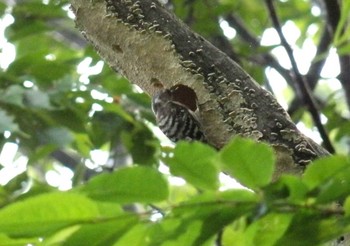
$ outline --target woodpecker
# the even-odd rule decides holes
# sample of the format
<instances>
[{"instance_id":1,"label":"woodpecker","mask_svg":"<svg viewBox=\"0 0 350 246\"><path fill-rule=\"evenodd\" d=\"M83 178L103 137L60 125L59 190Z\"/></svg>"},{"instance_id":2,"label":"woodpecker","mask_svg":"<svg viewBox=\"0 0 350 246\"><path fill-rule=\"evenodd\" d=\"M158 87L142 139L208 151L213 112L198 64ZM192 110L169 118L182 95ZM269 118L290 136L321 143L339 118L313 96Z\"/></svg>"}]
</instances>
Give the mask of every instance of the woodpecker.
<instances>
[{"instance_id":1,"label":"woodpecker","mask_svg":"<svg viewBox=\"0 0 350 246\"><path fill-rule=\"evenodd\" d=\"M152 102L152 109L155 115L157 123L160 129L171 141L176 142L180 140L186 140L190 141L197 140L197 141L206 142L206 138L204 134L199 120L196 114L189 107L182 103L176 100L175 89L164 89L153 97Z\"/></svg>"}]
</instances>

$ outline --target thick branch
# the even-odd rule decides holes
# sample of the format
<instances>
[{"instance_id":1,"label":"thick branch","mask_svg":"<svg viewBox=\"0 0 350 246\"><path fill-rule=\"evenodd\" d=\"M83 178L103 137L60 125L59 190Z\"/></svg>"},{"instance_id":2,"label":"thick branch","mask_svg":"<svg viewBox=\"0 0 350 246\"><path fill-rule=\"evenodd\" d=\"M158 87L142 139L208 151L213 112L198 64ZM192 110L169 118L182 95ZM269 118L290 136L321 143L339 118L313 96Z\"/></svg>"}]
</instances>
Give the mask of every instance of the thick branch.
<instances>
[{"instance_id":1,"label":"thick branch","mask_svg":"<svg viewBox=\"0 0 350 246\"><path fill-rule=\"evenodd\" d=\"M329 154L324 149L300 133L283 109L270 94L259 86L252 78L227 56L216 48L202 37L194 33L183 23L170 13L156 1L148 0L138 1L134 0L102 1L71 0L73 9L76 15L76 23L86 37L95 47L110 66L117 70L152 96L159 89L159 85L168 88L177 84L183 84L193 89L198 97L200 115L204 130L210 143L219 149L235 135L245 136L260 141L265 141L275 147L280 163L292 166L282 166L283 171L301 171L303 166L319 156L323 156Z\"/></svg>"}]
</instances>

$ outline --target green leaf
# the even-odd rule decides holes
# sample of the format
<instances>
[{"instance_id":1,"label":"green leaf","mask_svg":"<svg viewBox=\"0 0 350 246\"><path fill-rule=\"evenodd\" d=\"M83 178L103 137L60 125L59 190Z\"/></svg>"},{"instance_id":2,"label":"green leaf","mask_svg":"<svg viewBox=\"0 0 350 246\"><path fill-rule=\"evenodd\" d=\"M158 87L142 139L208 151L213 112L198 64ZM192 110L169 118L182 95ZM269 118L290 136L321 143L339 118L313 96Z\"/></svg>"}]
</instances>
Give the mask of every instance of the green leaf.
<instances>
[{"instance_id":1,"label":"green leaf","mask_svg":"<svg viewBox=\"0 0 350 246\"><path fill-rule=\"evenodd\" d=\"M350 196L348 197L347 197L345 201L343 206L345 211L345 214L348 218L350 214Z\"/></svg>"},{"instance_id":2,"label":"green leaf","mask_svg":"<svg viewBox=\"0 0 350 246\"><path fill-rule=\"evenodd\" d=\"M97 219L100 213L97 205L89 199L81 195L69 193L60 193L49 193L29 198L22 201L19 201L5 207L0 210L0 231L12 236L23 236L27 237L36 236L42 236L64 227L87 221L91 221Z\"/></svg>"},{"instance_id":3,"label":"green leaf","mask_svg":"<svg viewBox=\"0 0 350 246\"><path fill-rule=\"evenodd\" d=\"M258 202L258 196L254 192L244 189L231 189L233 190L228 190L219 192L215 191L209 191L205 192L193 197L185 203L188 204L203 204L203 206L215 204L216 201L220 206L220 203L226 203L232 205L233 207L235 203L254 203Z\"/></svg>"},{"instance_id":4,"label":"green leaf","mask_svg":"<svg viewBox=\"0 0 350 246\"><path fill-rule=\"evenodd\" d=\"M271 200L286 199L290 202L294 203L303 202L309 191L309 190L306 184L302 181L300 177L298 177L290 175L282 175L277 181L271 184L266 187L264 187L264 195L266 199Z\"/></svg>"},{"instance_id":5,"label":"green leaf","mask_svg":"<svg viewBox=\"0 0 350 246\"><path fill-rule=\"evenodd\" d=\"M350 33L346 27L347 23L349 20L349 16L348 14L350 10L350 3L349 1L345 1L343 5L342 3L341 9L341 13L338 25L337 24L336 30L334 36L334 40L333 42L335 46L339 46L340 45L344 42L347 42L349 39L349 35Z\"/></svg>"},{"instance_id":6,"label":"green leaf","mask_svg":"<svg viewBox=\"0 0 350 246\"><path fill-rule=\"evenodd\" d=\"M290 175L283 175L280 179L288 188L289 193L288 200L292 202L299 202L304 200L306 196L308 191L309 191L307 185L303 182L302 181L300 177L298 177Z\"/></svg>"},{"instance_id":7,"label":"green leaf","mask_svg":"<svg viewBox=\"0 0 350 246\"><path fill-rule=\"evenodd\" d=\"M81 228L68 238L65 241L63 245L66 246L75 246L81 244L81 242L89 242L89 246L100 246L111 245L121 237L126 234L128 230L138 222L135 216L133 217L125 217L121 220L115 221L108 221L97 224L93 224L85 225L81 226Z\"/></svg>"},{"instance_id":8,"label":"green leaf","mask_svg":"<svg viewBox=\"0 0 350 246\"><path fill-rule=\"evenodd\" d=\"M246 238L253 238L254 245L259 245L263 246L276 245L277 240L283 236L292 220L293 216L292 214L280 214L270 213L265 216L248 227L246 234Z\"/></svg>"},{"instance_id":9,"label":"green leaf","mask_svg":"<svg viewBox=\"0 0 350 246\"><path fill-rule=\"evenodd\" d=\"M83 242L89 242L89 246L99 245L103 246L106 245L110 245L131 227L140 220L137 215L123 213L122 209L117 203L109 203L99 202L97 205L100 212L99 218L91 223L87 223L66 227L45 238L43 242L46 245L61 245L63 241L65 245L79 245Z\"/></svg>"},{"instance_id":10,"label":"green leaf","mask_svg":"<svg viewBox=\"0 0 350 246\"><path fill-rule=\"evenodd\" d=\"M217 155L215 150L209 146L198 142L181 142L176 145L173 158L169 158L164 161L170 166L170 172L174 175L183 177L187 182L193 185L198 188L206 190L217 190L219 186L219 179L218 181L219 170L216 164L217 160L216 159Z\"/></svg>"},{"instance_id":11,"label":"green leaf","mask_svg":"<svg viewBox=\"0 0 350 246\"><path fill-rule=\"evenodd\" d=\"M192 245L202 245L222 230L226 226L235 220L241 217L252 213L256 210L258 198L255 193L247 190L229 190L231 191L219 192L205 192L174 208L172 212L172 215L177 218L181 218L181 224L174 233L177 235L194 221L198 220L203 222L201 233L197 238L195 243Z\"/></svg>"},{"instance_id":12,"label":"green leaf","mask_svg":"<svg viewBox=\"0 0 350 246\"><path fill-rule=\"evenodd\" d=\"M202 222L200 221L192 221L189 225L188 223L186 230L183 231L183 233L177 235L177 237L178 238L165 241L162 245L167 246L189 245L198 245L200 244L196 244L196 238L199 237L200 234L202 229ZM200 245L204 245L202 242Z\"/></svg>"},{"instance_id":13,"label":"green leaf","mask_svg":"<svg viewBox=\"0 0 350 246\"><path fill-rule=\"evenodd\" d=\"M63 127L53 127L44 131L42 135L41 134L42 141L43 143L48 144L52 144L60 147L64 147L71 143L73 141L73 137L70 131L67 129Z\"/></svg>"},{"instance_id":14,"label":"green leaf","mask_svg":"<svg viewBox=\"0 0 350 246\"><path fill-rule=\"evenodd\" d=\"M112 173L99 175L93 178L84 186L79 189L90 197L94 199L105 201L112 201L122 203L126 203L141 202L145 203L161 201L167 199L168 195L168 184L164 177L157 171L149 167L136 166L132 167L124 168Z\"/></svg>"},{"instance_id":15,"label":"green leaf","mask_svg":"<svg viewBox=\"0 0 350 246\"><path fill-rule=\"evenodd\" d=\"M88 224L82 225L74 232L67 238L60 241L64 241L64 246L70 246L79 245L83 242L89 242L89 246L98 246L111 245L127 231L139 221L139 216L132 214L128 213L124 213L119 205L115 203L106 203L102 202L98 204L99 210L102 216L107 217L116 218L112 220L102 220L97 223Z\"/></svg>"},{"instance_id":16,"label":"green leaf","mask_svg":"<svg viewBox=\"0 0 350 246\"><path fill-rule=\"evenodd\" d=\"M24 99L26 106L42 109L50 109L52 108L48 94L44 92L37 90L29 90L24 92Z\"/></svg>"},{"instance_id":17,"label":"green leaf","mask_svg":"<svg viewBox=\"0 0 350 246\"><path fill-rule=\"evenodd\" d=\"M83 117L81 117L81 111L68 109L65 109L61 110L54 110L47 112L48 116L55 121L56 121L56 123L60 125L68 128L75 132L85 132L86 130L85 128L87 119Z\"/></svg>"},{"instance_id":18,"label":"green leaf","mask_svg":"<svg viewBox=\"0 0 350 246\"><path fill-rule=\"evenodd\" d=\"M249 238L245 235L246 223L245 218L242 218L238 220L234 222L233 222L231 226L227 226L223 231L222 240L222 245L226 245L245 246L253 246L252 242L253 238Z\"/></svg>"},{"instance_id":19,"label":"green leaf","mask_svg":"<svg viewBox=\"0 0 350 246\"><path fill-rule=\"evenodd\" d=\"M306 171L304 178L305 183L312 189L316 192L316 202L321 203L325 203L344 199L350 195L350 162L348 158L344 156L331 156L333 157L326 158L319 160L315 161Z\"/></svg>"},{"instance_id":20,"label":"green leaf","mask_svg":"<svg viewBox=\"0 0 350 246\"><path fill-rule=\"evenodd\" d=\"M18 126L14 121L14 117L10 116L4 111L0 109L0 133L4 133L6 131L14 132L19 130Z\"/></svg>"},{"instance_id":21,"label":"green leaf","mask_svg":"<svg viewBox=\"0 0 350 246\"><path fill-rule=\"evenodd\" d=\"M2 91L2 96L0 99L2 101L6 103L16 105L22 107L23 105L23 95L25 91L26 90L22 87L18 85L10 85L3 93Z\"/></svg>"},{"instance_id":22,"label":"green leaf","mask_svg":"<svg viewBox=\"0 0 350 246\"><path fill-rule=\"evenodd\" d=\"M0 15L2 16L3 15L5 10L7 7L7 5L5 3L1 2L0 3Z\"/></svg>"},{"instance_id":23,"label":"green leaf","mask_svg":"<svg viewBox=\"0 0 350 246\"><path fill-rule=\"evenodd\" d=\"M12 238L6 235L7 234L0 233L0 245L3 246L15 246L32 245L38 245L40 241L39 240L38 238Z\"/></svg>"},{"instance_id":24,"label":"green leaf","mask_svg":"<svg viewBox=\"0 0 350 246\"><path fill-rule=\"evenodd\" d=\"M346 169L350 167L349 161L347 157L338 155L339 156L332 156L316 160L312 164L308 166L303 176L303 181L308 185L309 189L313 189L315 187L325 183L331 179L336 175L342 172Z\"/></svg>"},{"instance_id":25,"label":"green leaf","mask_svg":"<svg viewBox=\"0 0 350 246\"><path fill-rule=\"evenodd\" d=\"M147 225L145 224L140 224L142 223L138 224L133 227L118 240L113 246L123 246L127 245L138 246L146 246L151 244L147 243L147 236L146 236L149 229Z\"/></svg>"},{"instance_id":26,"label":"green leaf","mask_svg":"<svg viewBox=\"0 0 350 246\"><path fill-rule=\"evenodd\" d=\"M81 225L72 225L74 226L69 226L62 229L52 235L49 236L42 240L42 244L45 245L61 245L61 243L66 241L67 237L68 238L78 230L79 230L80 226Z\"/></svg>"},{"instance_id":27,"label":"green leaf","mask_svg":"<svg viewBox=\"0 0 350 246\"><path fill-rule=\"evenodd\" d=\"M272 148L270 148L266 143L258 143L252 140L236 137L220 151L220 158L223 169L238 180L242 184L249 188L254 189L265 186L271 181L274 170L274 165L275 159Z\"/></svg>"},{"instance_id":28,"label":"green leaf","mask_svg":"<svg viewBox=\"0 0 350 246\"><path fill-rule=\"evenodd\" d=\"M274 245L312 246L315 245L325 245L321 243L329 242L331 239L335 240L343 234L345 230L345 222L343 218L338 218L335 216L330 216L326 214L315 213L300 211L294 215L292 220L290 223L286 232Z\"/></svg>"},{"instance_id":29,"label":"green leaf","mask_svg":"<svg viewBox=\"0 0 350 246\"><path fill-rule=\"evenodd\" d=\"M123 144L125 145L132 156L134 162L143 165L153 165L158 162L158 156L157 156L159 149L159 140L155 138L152 132L149 128L142 124L135 124L135 126L132 130L127 132L125 130L121 136Z\"/></svg>"}]
</instances>

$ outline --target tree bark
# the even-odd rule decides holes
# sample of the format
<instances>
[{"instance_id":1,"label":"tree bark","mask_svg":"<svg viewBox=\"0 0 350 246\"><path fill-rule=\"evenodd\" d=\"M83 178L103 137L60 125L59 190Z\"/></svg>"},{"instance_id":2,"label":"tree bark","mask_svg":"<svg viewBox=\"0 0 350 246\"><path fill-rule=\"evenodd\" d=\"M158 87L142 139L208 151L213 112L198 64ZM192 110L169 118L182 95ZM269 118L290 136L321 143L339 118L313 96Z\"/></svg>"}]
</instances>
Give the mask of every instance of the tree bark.
<instances>
[{"instance_id":1,"label":"tree bark","mask_svg":"<svg viewBox=\"0 0 350 246\"><path fill-rule=\"evenodd\" d=\"M271 94L262 88L238 65L227 56L199 35L190 30L185 24L161 5L158 1L146 0L139 1L135 0L71 0L72 8L76 16L76 22L78 27L84 35L94 46L104 60L113 68L152 96L161 88L168 88L178 84L182 84L193 89L198 97L200 117L204 130L210 144L218 148L224 146L233 136L238 135L269 143L276 149L278 173L284 172L301 173L306 165L316 158L327 155L327 151L299 131L288 115Z\"/></svg>"}]
</instances>

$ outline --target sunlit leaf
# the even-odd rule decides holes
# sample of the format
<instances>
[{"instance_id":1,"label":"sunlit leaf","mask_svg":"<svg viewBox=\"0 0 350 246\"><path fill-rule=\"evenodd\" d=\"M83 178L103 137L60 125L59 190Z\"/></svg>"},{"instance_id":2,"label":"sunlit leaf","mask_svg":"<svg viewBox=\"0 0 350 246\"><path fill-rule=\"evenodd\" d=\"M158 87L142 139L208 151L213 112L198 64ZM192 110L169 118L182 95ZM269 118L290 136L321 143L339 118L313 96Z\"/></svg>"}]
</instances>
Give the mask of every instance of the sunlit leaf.
<instances>
[{"instance_id":1,"label":"sunlit leaf","mask_svg":"<svg viewBox=\"0 0 350 246\"><path fill-rule=\"evenodd\" d=\"M253 238L254 245L268 246L269 245L275 245L279 238L281 238L288 228L289 224L290 224L293 217L293 214L279 214L271 213L257 221L253 223L247 229L245 236L248 238Z\"/></svg>"},{"instance_id":2,"label":"sunlit leaf","mask_svg":"<svg viewBox=\"0 0 350 246\"><path fill-rule=\"evenodd\" d=\"M3 233L0 233L0 245L13 246L27 245L30 244L35 245L40 243L39 238L12 238Z\"/></svg>"},{"instance_id":3,"label":"sunlit leaf","mask_svg":"<svg viewBox=\"0 0 350 246\"><path fill-rule=\"evenodd\" d=\"M176 145L174 152L174 157L166 159L166 163L169 165L171 173L177 176L180 176L193 185L201 189L209 189L214 190L218 189L219 185L218 174L219 176L219 171L216 158L217 157L216 152L214 149L206 145L196 142L181 142Z\"/></svg>"},{"instance_id":4,"label":"sunlit leaf","mask_svg":"<svg viewBox=\"0 0 350 246\"><path fill-rule=\"evenodd\" d=\"M344 171L350 167L349 161L347 157L343 156L333 156L317 160L311 165L309 165L305 172L303 176L303 181L308 185L310 189L314 188L319 185L323 184L330 180L336 175Z\"/></svg>"},{"instance_id":5,"label":"sunlit leaf","mask_svg":"<svg viewBox=\"0 0 350 246\"><path fill-rule=\"evenodd\" d=\"M168 185L164 177L154 169L146 167L136 166L120 169L113 173L99 175L93 178L84 186L79 189L90 197L94 199L106 201L110 201L122 203L143 202L145 203L165 200L168 196Z\"/></svg>"},{"instance_id":6,"label":"sunlit leaf","mask_svg":"<svg viewBox=\"0 0 350 246\"><path fill-rule=\"evenodd\" d=\"M16 105L22 107L23 105L23 97L25 90L24 88L18 85L13 85L11 86L10 86L4 91L1 98L0 97L0 101L2 101L6 103Z\"/></svg>"},{"instance_id":7,"label":"sunlit leaf","mask_svg":"<svg viewBox=\"0 0 350 246\"><path fill-rule=\"evenodd\" d=\"M258 143L248 139L239 138L237 137L223 148L220 153L221 159L221 164L224 170L226 171L235 178L242 184L250 188L255 189L265 186L271 181L274 170L274 164L275 158L272 150L266 143Z\"/></svg>"},{"instance_id":8,"label":"sunlit leaf","mask_svg":"<svg viewBox=\"0 0 350 246\"><path fill-rule=\"evenodd\" d=\"M12 236L25 236L27 237L44 235L67 226L86 221L96 220L100 213L96 204L87 198L78 194L64 193L49 193L47 194L40 195L16 202L5 207L0 210L0 231Z\"/></svg>"}]
</instances>

